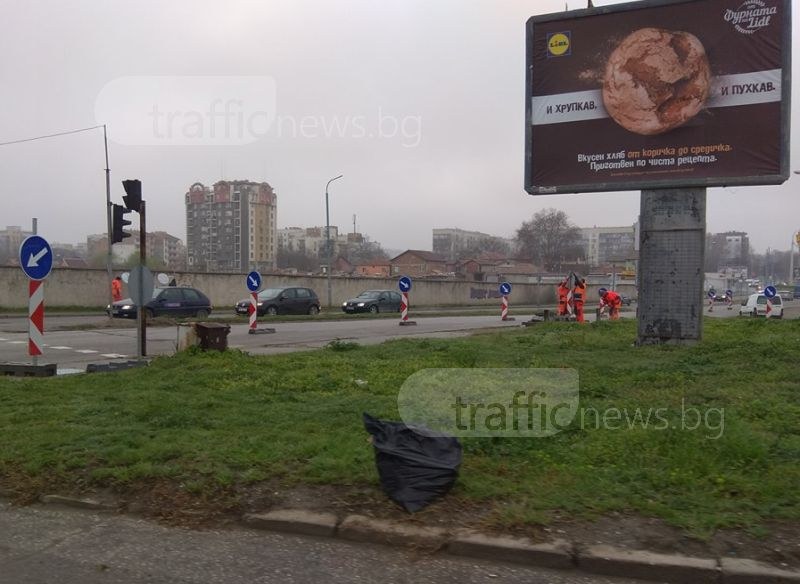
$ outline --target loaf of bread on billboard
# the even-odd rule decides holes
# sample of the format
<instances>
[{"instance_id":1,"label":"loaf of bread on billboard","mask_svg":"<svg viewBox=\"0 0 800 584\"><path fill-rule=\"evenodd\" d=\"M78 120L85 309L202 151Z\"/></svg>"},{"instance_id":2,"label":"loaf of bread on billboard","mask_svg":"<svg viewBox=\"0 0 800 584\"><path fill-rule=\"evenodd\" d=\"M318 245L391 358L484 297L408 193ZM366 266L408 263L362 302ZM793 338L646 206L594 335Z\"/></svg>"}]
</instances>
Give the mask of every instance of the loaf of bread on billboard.
<instances>
[{"instance_id":1,"label":"loaf of bread on billboard","mask_svg":"<svg viewBox=\"0 0 800 584\"><path fill-rule=\"evenodd\" d=\"M613 51L606 64L603 80L603 98L605 107L611 117L621 126L632 132L644 135L660 134L683 124L692 118L702 110L710 93L710 69L704 47L697 37L687 32L666 30L654 28L643 28L630 33Z\"/></svg>"}]
</instances>

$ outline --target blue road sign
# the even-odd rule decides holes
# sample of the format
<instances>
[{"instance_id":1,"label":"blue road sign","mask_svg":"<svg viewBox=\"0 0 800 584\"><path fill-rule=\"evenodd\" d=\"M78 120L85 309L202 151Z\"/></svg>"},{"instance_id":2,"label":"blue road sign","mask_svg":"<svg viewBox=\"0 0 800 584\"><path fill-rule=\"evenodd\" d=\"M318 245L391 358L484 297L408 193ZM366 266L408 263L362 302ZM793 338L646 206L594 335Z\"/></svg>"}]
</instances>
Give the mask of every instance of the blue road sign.
<instances>
[{"instance_id":1,"label":"blue road sign","mask_svg":"<svg viewBox=\"0 0 800 584\"><path fill-rule=\"evenodd\" d=\"M246 282L247 288L252 292L257 292L260 288L262 283L262 279L261 274L257 271L252 271L247 275Z\"/></svg>"},{"instance_id":2,"label":"blue road sign","mask_svg":"<svg viewBox=\"0 0 800 584\"><path fill-rule=\"evenodd\" d=\"M764 288L764 295L768 298L772 298L776 296L777 292L776 288L771 285Z\"/></svg>"},{"instance_id":3,"label":"blue road sign","mask_svg":"<svg viewBox=\"0 0 800 584\"><path fill-rule=\"evenodd\" d=\"M729 289L727 290L726 291L726 295L729 299L733 297L733 291Z\"/></svg>"},{"instance_id":4,"label":"blue road sign","mask_svg":"<svg viewBox=\"0 0 800 584\"><path fill-rule=\"evenodd\" d=\"M19 258L20 266L27 276L33 280L43 280L48 276L52 268L53 258L51 247L45 239L37 235L28 236L22 243L19 252Z\"/></svg>"},{"instance_id":5,"label":"blue road sign","mask_svg":"<svg viewBox=\"0 0 800 584\"><path fill-rule=\"evenodd\" d=\"M410 278L406 276L404 276L399 279L398 285L401 292L407 292L411 290L412 286L412 282Z\"/></svg>"},{"instance_id":6,"label":"blue road sign","mask_svg":"<svg viewBox=\"0 0 800 584\"><path fill-rule=\"evenodd\" d=\"M716 296L716 292L714 288L710 288L712 289L709 289L707 294L710 299L714 299Z\"/></svg>"},{"instance_id":7,"label":"blue road sign","mask_svg":"<svg viewBox=\"0 0 800 584\"><path fill-rule=\"evenodd\" d=\"M499 289L500 294L504 295L509 295L511 292L512 287L510 283L506 282L504 282L500 284Z\"/></svg>"}]
</instances>

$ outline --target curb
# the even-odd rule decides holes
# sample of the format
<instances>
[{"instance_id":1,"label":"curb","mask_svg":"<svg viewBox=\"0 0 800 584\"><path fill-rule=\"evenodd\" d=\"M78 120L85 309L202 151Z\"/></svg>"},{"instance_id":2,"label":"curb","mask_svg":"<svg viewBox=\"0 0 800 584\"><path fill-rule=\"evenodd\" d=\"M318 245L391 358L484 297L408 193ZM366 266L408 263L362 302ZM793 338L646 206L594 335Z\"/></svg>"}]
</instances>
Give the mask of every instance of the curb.
<instances>
[{"instance_id":1,"label":"curb","mask_svg":"<svg viewBox=\"0 0 800 584\"><path fill-rule=\"evenodd\" d=\"M605 545L591 546L577 555L578 568L591 573L612 576L623 576L642 579L656 579L675 584L717 584L720 580L720 571L717 560L673 555L665 555L642 551L628 551Z\"/></svg>"},{"instance_id":2,"label":"curb","mask_svg":"<svg viewBox=\"0 0 800 584\"><path fill-rule=\"evenodd\" d=\"M40 499L41 503L52 505L58 505L76 508L100 511L112 511L116 510L116 505L104 503L92 499L82 498L78 498L56 495L43 495Z\"/></svg>"},{"instance_id":3,"label":"curb","mask_svg":"<svg viewBox=\"0 0 800 584\"><path fill-rule=\"evenodd\" d=\"M340 522L335 514L295 509L282 509L256 514L246 514L241 517L241 523L253 529L340 539L443 552L452 556L501 561L559 570L576 570L580 572L680 584L800 584L800 571L784 570L749 559L727 558L704 558L663 554L598 545L581 549L564 539L539 544L527 539L508 536L492 536L468 530L449 531L445 529L371 518L360 515L348 515ZM43 503L100 511L115 511L117 506L93 500L46 494L40 498ZM0 490L0 498L10 493Z\"/></svg>"}]
</instances>

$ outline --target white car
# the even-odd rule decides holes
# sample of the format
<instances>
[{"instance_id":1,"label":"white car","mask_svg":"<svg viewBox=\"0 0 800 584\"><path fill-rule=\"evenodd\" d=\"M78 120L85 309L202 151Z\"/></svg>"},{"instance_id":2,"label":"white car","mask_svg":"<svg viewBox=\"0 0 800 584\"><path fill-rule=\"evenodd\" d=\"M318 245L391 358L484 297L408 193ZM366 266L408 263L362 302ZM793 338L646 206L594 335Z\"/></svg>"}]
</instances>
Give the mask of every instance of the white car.
<instances>
[{"instance_id":1,"label":"white car","mask_svg":"<svg viewBox=\"0 0 800 584\"><path fill-rule=\"evenodd\" d=\"M750 294L750 296L742 302L739 311L739 316L767 316L767 297L762 293ZM783 304L781 295L778 294L771 299L772 308L768 317L777 318L783 318Z\"/></svg>"}]
</instances>

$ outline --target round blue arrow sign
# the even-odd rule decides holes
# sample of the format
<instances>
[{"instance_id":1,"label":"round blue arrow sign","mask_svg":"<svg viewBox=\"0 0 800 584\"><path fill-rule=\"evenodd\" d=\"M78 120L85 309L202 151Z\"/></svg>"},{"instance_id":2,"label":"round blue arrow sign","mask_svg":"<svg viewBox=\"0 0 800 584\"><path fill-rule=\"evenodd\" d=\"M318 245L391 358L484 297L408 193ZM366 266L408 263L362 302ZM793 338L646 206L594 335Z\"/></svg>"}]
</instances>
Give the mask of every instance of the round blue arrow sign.
<instances>
[{"instance_id":1,"label":"round blue arrow sign","mask_svg":"<svg viewBox=\"0 0 800 584\"><path fill-rule=\"evenodd\" d=\"M768 298L770 299L776 296L777 292L776 288L771 285L764 288L764 295Z\"/></svg>"},{"instance_id":2,"label":"round blue arrow sign","mask_svg":"<svg viewBox=\"0 0 800 584\"><path fill-rule=\"evenodd\" d=\"M512 288L511 284L507 282L504 282L500 284L499 288L499 292L504 296L510 294Z\"/></svg>"},{"instance_id":3,"label":"round blue arrow sign","mask_svg":"<svg viewBox=\"0 0 800 584\"><path fill-rule=\"evenodd\" d=\"M728 298L732 298L733 296L733 291L729 289L727 290L726 291L726 295Z\"/></svg>"},{"instance_id":4,"label":"round blue arrow sign","mask_svg":"<svg viewBox=\"0 0 800 584\"><path fill-rule=\"evenodd\" d=\"M412 282L410 278L406 276L404 276L399 279L398 285L401 292L407 292L411 290L412 286Z\"/></svg>"},{"instance_id":5,"label":"round blue arrow sign","mask_svg":"<svg viewBox=\"0 0 800 584\"><path fill-rule=\"evenodd\" d=\"M246 282L247 288L252 292L257 292L260 288L262 283L262 279L261 274L257 271L252 271L247 275Z\"/></svg>"},{"instance_id":6,"label":"round blue arrow sign","mask_svg":"<svg viewBox=\"0 0 800 584\"><path fill-rule=\"evenodd\" d=\"M707 292L708 297L712 299L716 297L716 293L715 289L711 288L710 290L709 288L708 294Z\"/></svg>"},{"instance_id":7,"label":"round blue arrow sign","mask_svg":"<svg viewBox=\"0 0 800 584\"><path fill-rule=\"evenodd\" d=\"M28 236L22 243L19 252L19 258L20 266L27 276L33 280L43 280L50 274L53 262L53 256L51 248L47 241L43 238L37 235Z\"/></svg>"}]
</instances>

